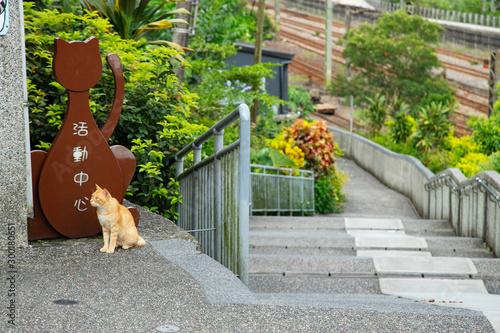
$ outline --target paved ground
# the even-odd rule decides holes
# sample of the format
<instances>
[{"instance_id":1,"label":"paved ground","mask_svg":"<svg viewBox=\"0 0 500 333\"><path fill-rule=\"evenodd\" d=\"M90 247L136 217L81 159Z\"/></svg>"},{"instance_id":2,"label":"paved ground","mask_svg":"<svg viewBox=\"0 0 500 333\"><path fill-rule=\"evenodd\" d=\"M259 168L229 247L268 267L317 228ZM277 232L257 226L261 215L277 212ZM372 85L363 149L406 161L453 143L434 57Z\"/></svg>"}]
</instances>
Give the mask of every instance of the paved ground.
<instances>
[{"instance_id":1,"label":"paved ground","mask_svg":"<svg viewBox=\"0 0 500 333\"><path fill-rule=\"evenodd\" d=\"M381 183L374 177L351 160L343 158L339 158L337 162L339 169L348 172L349 176L349 180L343 189L348 194L348 200L344 205L344 210L342 214L331 214L327 216L357 217L390 218L411 219L420 218L407 197L389 188Z\"/></svg>"},{"instance_id":2,"label":"paved ground","mask_svg":"<svg viewBox=\"0 0 500 333\"><path fill-rule=\"evenodd\" d=\"M178 330L182 332L435 332L494 332L492 326L482 312L431 305L427 303L388 295L316 294L273 294L253 293L227 270L200 252L191 238L167 220L142 209L139 232L149 243L143 248L119 249L113 254L99 253L102 240L95 238L68 240L63 239L35 242L29 249L17 249L15 266L10 269L3 265L0 285L2 293L0 332L172 332ZM382 188L370 194L364 184L358 193L367 191L355 199L358 192L354 187L348 187L349 199L358 200L362 197L376 199L379 203L383 196L395 194ZM369 206L372 213L379 209L387 215L391 200L386 205L374 204ZM357 179L368 176L353 168L351 186ZM395 215L411 214L412 209L405 208L403 212L398 211L404 204L397 204ZM355 214L355 209L362 205L346 205L346 214ZM6 301L5 296L9 289L15 294ZM8 323L9 313L14 320L15 328ZM7 261L5 257L0 258L2 263ZM345 169L353 167L348 162Z\"/></svg>"}]
</instances>

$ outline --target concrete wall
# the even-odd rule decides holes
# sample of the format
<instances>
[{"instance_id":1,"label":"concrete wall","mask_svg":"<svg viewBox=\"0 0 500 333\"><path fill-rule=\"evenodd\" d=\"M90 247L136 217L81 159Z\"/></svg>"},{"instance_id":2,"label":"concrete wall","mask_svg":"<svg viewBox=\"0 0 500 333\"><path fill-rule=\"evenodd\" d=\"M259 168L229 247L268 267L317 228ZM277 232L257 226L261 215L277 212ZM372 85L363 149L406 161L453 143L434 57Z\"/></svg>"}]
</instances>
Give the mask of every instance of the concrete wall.
<instances>
[{"instance_id":1,"label":"concrete wall","mask_svg":"<svg viewBox=\"0 0 500 333\"><path fill-rule=\"evenodd\" d=\"M24 47L24 28L22 12L20 8L23 2L16 0L9 0L10 27L6 35L0 36L0 182L0 248L27 247L27 216L32 206L28 199L31 195L27 185L28 171L26 132L27 117L24 105L25 98L24 93L25 81L23 77Z\"/></svg>"}]
</instances>

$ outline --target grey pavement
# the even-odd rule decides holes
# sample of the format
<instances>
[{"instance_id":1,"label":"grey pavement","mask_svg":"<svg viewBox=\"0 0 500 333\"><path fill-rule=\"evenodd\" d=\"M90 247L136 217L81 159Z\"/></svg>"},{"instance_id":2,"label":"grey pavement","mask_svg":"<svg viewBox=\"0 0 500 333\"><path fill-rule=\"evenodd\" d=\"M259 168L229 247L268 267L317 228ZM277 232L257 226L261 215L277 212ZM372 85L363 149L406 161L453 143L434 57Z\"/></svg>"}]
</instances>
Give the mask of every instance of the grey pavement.
<instances>
[{"instance_id":1,"label":"grey pavement","mask_svg":"<svg viewBox=\"0 0 500 333\"><path fill-rule=\"evenodd\" d=\"M407 197L387 187L351 160L343 158L339 158L337 164L340 170L344 170L348 172L350 178L343 190L348 194L348 200L344 205L344 210L342 214L332 214L328 216L387 218L415 219L420 217Z\"/></svg>"},{"instance_id":2,"label":"grey pavement","mask_svg":"<svg viewBox=\"0 0 500 333\"><path fill-rule=\"evenodd\" d=\"M15 327L9 325L7 303L2 304L1 332L270 332L494 332L493 327L483 311L441 306L411 296L387 295L380 293L384 285L373 284L374 276L353 279L352 288L372 282L373 293L346 293L332 285L330 290L323 292L318 289L297 293L285 291L281 293L255 292L245 286L229 271L199 251L196 240L161 216L140 208L141 218L138 231L147 241L146 247L124 250L120 248L113 254L99 253L102 240L97 237L82 239L58 239L33 242L28 249L18 249L15 254L15 273L11 273L3 266L0 287L3 301L7 290L13 286L15 290ZM386 197L394 195L389 189L372 182L368 174L345 160L345 169L351 173L351 181L347 184L349 202L345 207L345 216L318 217L316 221L322 221L316 230L294 230L296 234L306 233L312 238L319 237L318 233L338 232L340 236L325 236L326 242L334 238L342 240L341 245L329 247L330 251L343 253L334 265L340 268L356 256L356 236L348 233L342 221L347 217L366 217L366 208L378 217L390 217L404 219L401 223L404 231L419 230L410 236L423 238L432 253L432 239L447 236L450 231L437 221L433 223L426 221L424 230L413 226L419 219L404 196L396 206ZM493 259L486 257L473 259L476 269L486 275L495 275L497 270L488 263ZM376 273L377 267L366 257L360 257L356 272ZM345 280L346 270L338 269L339 280ZM288 233L281 238L297 239ZM377 199L379 204L362 202ZM14 274L14 283L7 280ZM304 225L295 222L296 229ZM452 244L447 251L458 247ZM489 289L497 288L493 282Z\"/></svg>"}]
</instances>

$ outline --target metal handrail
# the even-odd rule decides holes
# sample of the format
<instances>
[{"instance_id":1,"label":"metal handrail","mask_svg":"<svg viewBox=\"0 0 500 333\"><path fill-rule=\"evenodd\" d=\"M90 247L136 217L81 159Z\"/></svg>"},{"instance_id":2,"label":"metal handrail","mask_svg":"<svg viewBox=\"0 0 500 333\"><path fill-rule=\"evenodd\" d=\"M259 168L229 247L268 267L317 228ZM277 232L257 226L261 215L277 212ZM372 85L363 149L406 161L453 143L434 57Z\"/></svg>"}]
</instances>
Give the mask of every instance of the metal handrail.
<instances>
[{"instance_id":1,"label":"metal handrail","mask_svg":"<svg viewBox=\"0 0 500 333\"><path fill-rule=\"evenodd\" d=\"M205 252L239 276L243 283L248 284L249 213L250 179L250 113L247 105L242 104L208 130L195 139L175 155L177 179L181 181L181 191L186 191L182 204L179 203L179 224L185 223L192 230L187 230L197 236L201 232L214 231L213 239L205 235L200 235L199 240ZM240 120L240 138L231 144L224 148L223 137L225 128L237 121ZM225 155L239 150L239 159L234 161L234 166L238 165L237 175L232 174L228 177L224 172L222 164ZM236 206L230 209L236 213L229 217L222 216L224 209L223 204L227 204L222 199L224 195L231 195ZM202 145L213 137L214 139L214 154L202 161L201 157ZM224 179L237 177L238 190L231 192L224 188L222 183ZM193 166L184 171L184 157L193 151ZM190 211L180 209L185 203ZM187 185L182 184L185 179ZM230 229L234 227L239 230ZM223 240L229 239L227 243ZM235 171L233 167L229 169Z\"/></svg>"},{"instance_id":2,"label":"metal handrail","mask_svg":"<svg viewBox=\"0 0 500 333\"><path fill-rule=\"evenodd\" d=\"M468 186L472 186L477 182L483 187L492 195L494 199L500 202L500 195L496 194L488 185L487 182L479 177L471 178L465 182L459 185L455 186L451 180L450 176L446 174L440 174L439 178L429 183L425 184L425 188L428 192L432 188L434 188L434 184L436 184L443 179L454 194Z\"/></svg>"},{"instance_id":3,"label":"metal handrail","mask_svg":"<svg viewBox=\"0 0 500 333\"><path fill-rule=\"evenodd\" d=\"M251 193L251 206L250 213L258 212L267 214L269 212L289 212L291 216L295 212L301 212L303 216L305 212L310 212L314 215L314 171L298 169L299 175L293 175L294 169L288 168L252 164L250 169L263 169L262 173L251 171L251 175L255 177L261 176L265 179L266 178L288 179L291 181L302 181L300 188L300 203L310 200L310 208L304 208L303 206L299 208L294 208L294 194L292 191L292 183L288 183L288 203L282 206L282 202L280 192L280 183L278 179L276 192L277 196L277 207L273 207L271 208L268 206L269 200L267 200L267 186L264 185L264 196L265 208L254 208L255 204L254 199L254 183L252 180ZM310 193L304 193L305 190L303 181L310 183ZM269 171L276 172L275 174L266 173ZM288 173L284 175L280 173L283 172Z\"/></svg>"}]
</instances>

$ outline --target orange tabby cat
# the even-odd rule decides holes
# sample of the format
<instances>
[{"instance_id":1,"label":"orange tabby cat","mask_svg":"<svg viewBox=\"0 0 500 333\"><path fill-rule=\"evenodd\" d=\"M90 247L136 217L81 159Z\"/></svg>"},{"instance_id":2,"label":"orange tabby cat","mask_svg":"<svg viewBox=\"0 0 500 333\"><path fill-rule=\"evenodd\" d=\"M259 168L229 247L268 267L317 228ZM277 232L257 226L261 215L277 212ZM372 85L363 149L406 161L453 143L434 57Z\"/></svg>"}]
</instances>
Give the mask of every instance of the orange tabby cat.
<instances>
[{"instance_id":1,"label":"orange tabby cat","mask_svg":"<svg viewBox=\"0 0 500 333\"><path fill-rule=\"evenodd\" d=\"M122 246L123 250L135 246L143 246L146 244L143 238L139 235L132 215L129 210L118 202L106 189L102 189L96 184L97 189L92 195L90 202L92 206L97 207L97 213L98 219L102 227L104 245L100 250L101 252L114 253L115 246Z\"/></svg>"}]
</instances>

